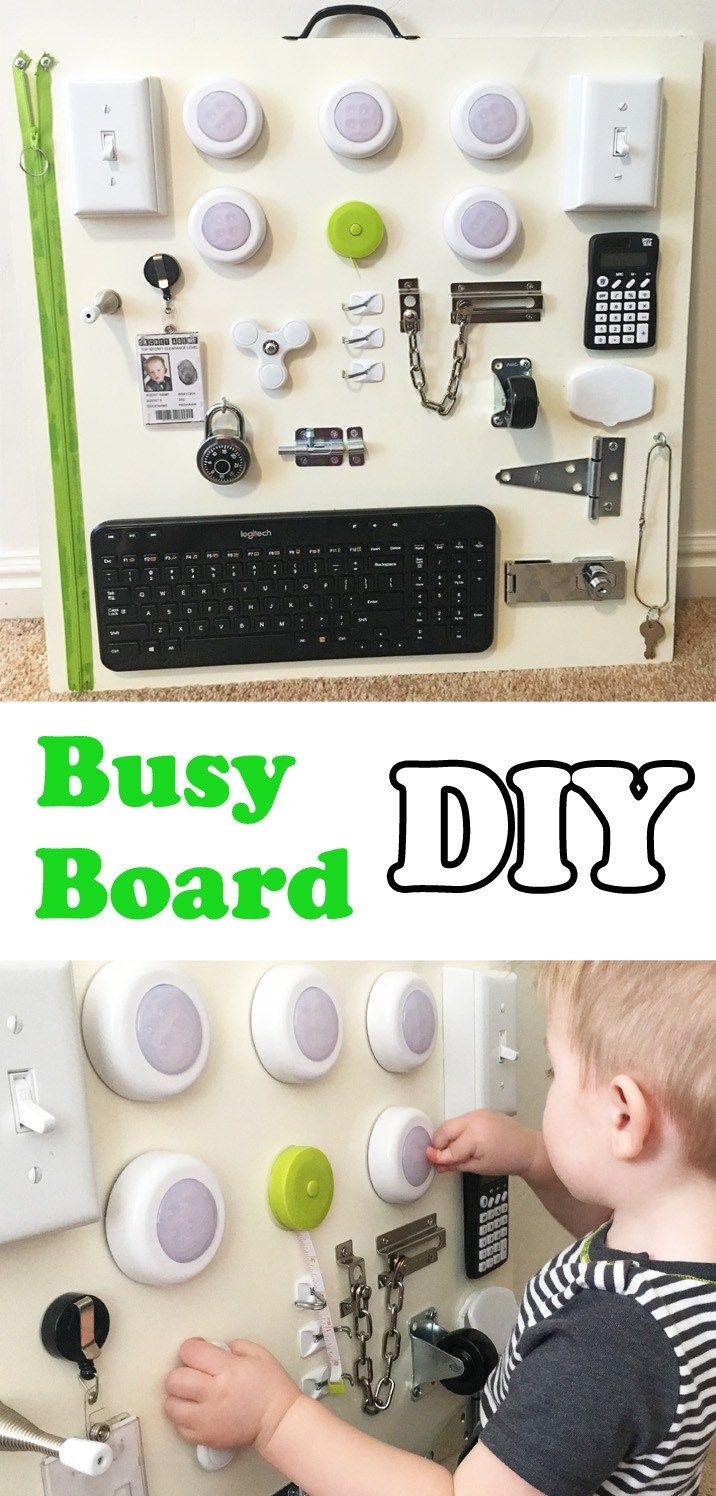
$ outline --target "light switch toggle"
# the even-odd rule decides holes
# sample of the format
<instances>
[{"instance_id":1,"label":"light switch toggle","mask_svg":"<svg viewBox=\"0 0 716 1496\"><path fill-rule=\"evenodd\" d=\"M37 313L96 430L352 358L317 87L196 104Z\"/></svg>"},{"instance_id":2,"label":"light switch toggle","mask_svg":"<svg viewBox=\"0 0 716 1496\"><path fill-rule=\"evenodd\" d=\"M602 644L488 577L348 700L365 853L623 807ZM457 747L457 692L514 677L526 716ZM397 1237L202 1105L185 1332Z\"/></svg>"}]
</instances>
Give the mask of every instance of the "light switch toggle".
<instances>
[{"instance_id":1,"label":"light switch toggle","mask_svg":"<svg viewBox=\"0 0 716 1496\"><path fill-rule=\"evenodd\" d=\"M19 1071L9 1073L10 1088L17 1132L29 1131L41 1135L54 1131L56 1124L56 1117L40 1105L37 1098L35 1081L32 1071Z\"/></svg>"},{"instance_id":2,"label":"light switch toggle","mask_svg":"<svg viewBox=\"0 0 716 1496\"><path fill-rule=\"evenodd\" d=\"M615 127L613 139L613 156L620 158L625 158L629 153L629 148L628 133L625 127Z\"/></svg>"},{"instance_id":3,"label":"light switch toggle","mask_svg":"<svg viewBox=\"0 0 716 1496\"><path fill-rule=\"evenodd\" d=\"M501 1030L499 1036L499 1063L518 1061L519 1056L519 1052L507 1043L507 1030Z\"/></svg>"},{"instance_id":4,"label":"light switch toggle","mask_svg":"<svg viewBox=\"0 0 716 1496\"><path fill-rule=\"evenodd\" d=\"M101 156L104 161L117 161L116 136L114 130L100 131L101 147Z\"/></svg>"}]
</instances>

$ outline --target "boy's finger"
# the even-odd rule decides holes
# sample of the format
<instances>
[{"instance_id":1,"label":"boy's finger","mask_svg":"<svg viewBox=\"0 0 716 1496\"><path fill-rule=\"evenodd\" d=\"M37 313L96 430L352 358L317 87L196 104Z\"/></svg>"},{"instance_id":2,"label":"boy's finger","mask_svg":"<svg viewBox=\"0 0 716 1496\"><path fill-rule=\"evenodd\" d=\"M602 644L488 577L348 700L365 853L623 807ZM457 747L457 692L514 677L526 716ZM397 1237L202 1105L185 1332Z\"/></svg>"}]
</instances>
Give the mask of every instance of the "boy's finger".
<instances>
[{"instance_id":1,"label":"boy's finger","mask_svg":"<svg viewBox=\"0 0 716 1496\"><path fill-rule=\"evenodd\" d=\"M181 1359L187 1366L210 1375L218 1375L226 1366L227 1352L209 1341L197 1337L186 1340L181 1346L179 1353Z\"/></svg>"},{"instance_id":2,"label":"boy's finger","mask_svg":"<svg viewBox=\"0 0 716 1496\"><path fill-rule=\"evenodd\" d=\"M197 1435L194 1426L194 1411L196 1405L183 1399L175 1397L166 1397L164 1405L164 1411L167 1418L182 1433L184 1437L197 1442Z\"/></svg>"},{"instance_id":3,"label":"boy's finger","mask_svg":"<svg viewBox=\"0 0 716 1496\"><path fill-rule=\"evenodd\" d=\"M453 1118L445 1121L437 1128L432 1141L435 1148L443 1148L452 1141L463 1131L464 1123L462 1118Z\"/></svg>"},{"instance_id":4,"label":"boy's finger","mask_svg":"<svg viewBox=\"0 0 716 1496\"><path fill-rule=\"evenodd\" d=\"M165 1385L168 1395L195 1402L203 1401L207 1396L212 1384L206 1373L184 1366L173 1370L167 1377Z\"/></svg>"}]
</instances>

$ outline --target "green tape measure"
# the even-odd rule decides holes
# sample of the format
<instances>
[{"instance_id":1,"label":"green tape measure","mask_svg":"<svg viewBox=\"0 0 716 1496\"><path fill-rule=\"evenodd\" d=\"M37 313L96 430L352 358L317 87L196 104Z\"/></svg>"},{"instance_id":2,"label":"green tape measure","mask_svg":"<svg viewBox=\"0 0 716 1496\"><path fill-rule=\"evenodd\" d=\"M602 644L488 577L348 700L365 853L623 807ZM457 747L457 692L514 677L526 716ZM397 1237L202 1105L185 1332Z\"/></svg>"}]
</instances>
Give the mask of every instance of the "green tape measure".
<instances>
[{"instance_id":1,"label":"green tape measure","mask_svg":"<svg viewBox=\"0 0 716 1496\"><path fill-rule=\"evenodd\" d=\"M65 640L68 686L71 691L90 691L94 682L88 575L70 337L52 133L51 71L56 61L48 52L40 57L34 74L35 96L34 103L30 79L30 57L20 50L13 59L13 74L22 145L20 164L26 178L43 362Z\"/></svg>"},{"instance_id":2,"label":"green tape measure","mask_svg":"<svg viewBox=\"0 0 716 1496\"><path fill-rule=\"evenodd\" d=\"M271 1210L278 1223L286 1229L296 1231L311 1231L323 1221L331 1207L334 1190L334 1178L330 1161L322 1151L314 1147L294 1145L287 1148L276 1158L269 1174L268 1197Z\"/></svg>"}]
</instances>

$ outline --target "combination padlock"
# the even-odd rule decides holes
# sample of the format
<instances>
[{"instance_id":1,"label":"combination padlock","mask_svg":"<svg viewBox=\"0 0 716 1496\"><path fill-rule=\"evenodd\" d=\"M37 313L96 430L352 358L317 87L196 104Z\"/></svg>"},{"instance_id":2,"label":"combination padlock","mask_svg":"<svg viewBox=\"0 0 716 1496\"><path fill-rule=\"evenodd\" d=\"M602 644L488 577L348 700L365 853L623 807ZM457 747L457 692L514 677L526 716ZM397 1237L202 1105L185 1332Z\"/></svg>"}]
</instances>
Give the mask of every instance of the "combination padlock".
<instances>
[{"instance_id":1,"label":"combination padlock","mask_svg":"<svg viewBox=\"0 0 716 1496\"><path fill-rule=\"evenodd\" d=\"M243 415L239 408L223 399L207 409L205 423L205 437L197 453L197 465L200 472L209 482L222 485L236 482L245 477L251 463L251 451L245 439L245 425ZM215 416L231 411L236 421L236 432L225 428L214 433Z\"/></svg>"}]
</instances>

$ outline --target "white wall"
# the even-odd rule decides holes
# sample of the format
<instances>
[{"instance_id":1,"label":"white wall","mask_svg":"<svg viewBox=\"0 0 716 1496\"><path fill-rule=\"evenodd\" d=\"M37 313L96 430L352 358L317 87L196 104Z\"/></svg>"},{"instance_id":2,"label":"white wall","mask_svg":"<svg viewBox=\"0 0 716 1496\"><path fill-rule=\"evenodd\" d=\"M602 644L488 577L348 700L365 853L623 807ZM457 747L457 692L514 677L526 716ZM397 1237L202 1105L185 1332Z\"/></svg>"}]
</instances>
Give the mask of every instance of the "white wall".
<instances>
[{"instance_id":1,"label":"white wall","mask_svg":"<svg viewBox=\"0 0 716 1496\"><path fill-rule=\"evenodd\" d=\"M714 504L710 347L714 332L713 298L710 292L710 271L716 256L716 9L711 0L661 0L657 22L652 0L601 0L596 9L592 0L514 0L507 13L501 0L484 0L478 8L468 0L403 0L385 6L406 29L428 34L492 34L517 33L627 35L689 31L707 37L700 181L697 198L697 230L691 326L691 353L684 446L680 586L684 595L716 593L716 522ZM12 381L12 356L6 354L3 396L0 406L0 616L40 611L37 551L37 493L33 493L18 432L45 441L43 414L37 394ZM239 6L249 34L298 31L314 7L294 0L215 0L210 19L189 0L176 0L172 13L172 30L182 29L190 47L192 31L210 26L220 38L223 14L235 18ZM7 350L23 336L22 317L13 299L7 256L0 250L0 306ZM108 35L133 31L141 25L141 14L116 0L107 0L104 10ZM16 0L5 7L8 50L23 43L23 6ZM85 15L97 16L92 0L67 0L80 27ZM614 67L628 69L628 52L615 48ZM334 34L350 33L350 22L332 22ZM6 191L0 163L0 214ZM15 170L13 153L8 153L6 170ZM6 73L2 87L12 86Z\"/></svg>"},{"instance_id":2,"label":"white wall","mask_svg":"<svg viewBox=\"0 0 716 1496\"><path fill-rule=\"evenodd\" d=\"M250 1040L248 1008L262 965L239 962L185 963L199 986L210 1015L213 1044L207 1068L192 1090L167 1103L133 1103L111 1093L86 1064L86 1080L100 1198L103 1203L119 1171L133 1156L155 1147L197 1152L218 1175L227 1199L228 1227L221 1250L207 1271L188 1285L168 1289L147 1288L124 1279L109 1256L100 1223L0 1248L0 1316L3 1327L1 1398L56 1432L79 1431L82 1397L71 1367L49 1361L37 1334L43 1310L60 1292L92 1292L106 1299L114 1322L101 1365L105 1412L133 1411L141 1415L151 1496L195 1496L202 1480L192 1452L171 1430L161 1414L161 1387L183 1337L196 1333L219 1339L241 1335L263 1341L282 1359L293 1376L301 1374L295 1338L301 1317L291 1301L301 1262L297 1243L271 1221L265 1202L267 1170L279 1150L296 1141L324 1148L335 1167L336 1191L330 1215L315 1234L332 1306L345 1293L346 1275L334 1263L334 1245L350 1236L375 1281L375 1235L434 1209L449 1238L436 1263L406 1279L406 1316L434 1304L451 1328L467 1288L462 1265L461 1185L454 1176L437 1177L423 1203L406 1207L385 1206L371 1190L366 1169L366 1143L374 1119L386 1104L415 1104L436 1120L443 1116L442 1041L424 1067L410 1075L389 1075L371 1057L365 1031L365 1007L372 982L385 965L373 962L321 964L341 999L345 1026L344 1050L332 1073L311 1086L280 1085L261 1069ZM352 1390L340 1404L340 1414L379 1437L426 1454L455 1413L458 1400L438 1387L417 1405L409 1398L410 1356L406 1332L392 1411L369 1425ZM509 1263L488 1280L521 1289L524 1277L553 1252L562 1238L543 1211L515 1189L511 1219L512 1245ZM531 969L520 968L520 1110L537 1122L546 1086L541 1017L534 1000ZM210 1476L213 1495L270 1496L283 1482L250 1452L224 1473ZM0 1453L0 1488L5 1496L33 1496L41 1490L38 1456ZM73 968L79 1002L98 964L83 962ZM374 1289L375 1356L384 1319L383 1295ZM441 967L426 964L419 968L440 998ZM341 1340L347 1364L352 1358L349 1345Z\"/></svg>"}]
</instances>

